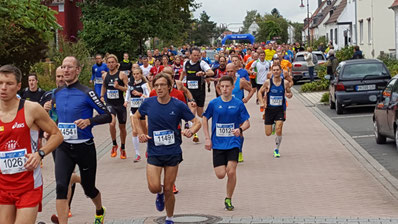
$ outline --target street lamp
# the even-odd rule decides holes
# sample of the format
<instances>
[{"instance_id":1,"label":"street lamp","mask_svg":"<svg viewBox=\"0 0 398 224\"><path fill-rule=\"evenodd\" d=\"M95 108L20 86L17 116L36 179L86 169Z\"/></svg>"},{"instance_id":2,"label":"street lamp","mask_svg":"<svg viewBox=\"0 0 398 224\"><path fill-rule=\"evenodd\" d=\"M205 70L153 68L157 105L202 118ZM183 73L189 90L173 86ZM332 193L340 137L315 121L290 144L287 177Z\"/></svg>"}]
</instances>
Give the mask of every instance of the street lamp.
<instances>
[{"instance_id":1,"label":"street lamp","mask_svg":"<svg viewBox=\"0 0 398 224\"><path fill-rule=\"evenodd\" d=\"M309 12L309 0L307 0L307 21L308 29L307 40L308 38L307 43L309 47L310 45L310 27ZM303 0L301 0L301 5L299 7L303 8L306 6L303 4Z\"/></svg>"}]
</instances>

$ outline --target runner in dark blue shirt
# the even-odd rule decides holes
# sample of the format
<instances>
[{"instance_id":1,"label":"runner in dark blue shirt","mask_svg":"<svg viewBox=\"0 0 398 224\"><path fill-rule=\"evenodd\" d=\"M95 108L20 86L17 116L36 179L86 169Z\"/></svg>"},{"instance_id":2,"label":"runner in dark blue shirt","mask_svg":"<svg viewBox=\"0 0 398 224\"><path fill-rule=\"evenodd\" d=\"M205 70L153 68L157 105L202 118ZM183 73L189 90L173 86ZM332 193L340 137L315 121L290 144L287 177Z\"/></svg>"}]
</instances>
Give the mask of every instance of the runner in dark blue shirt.
<instances>
[{"instance_id":1,"label":"runner in dark blue shirt","mask_svg":"<svg viewBox=\"0 0 398 224\"><path fill-rule=\"evenodd\" d=\"M156 202L156 206L159 211L163 211L166 206L167 217L166 218L166 224L173 224L172 218L174 213L175 197L174 199L173 186L177 175L179 163L182 162L182 152L180 146L182 142L182 135L189 138L200 129L201 125L199 121L190 110L187 105L180 101L171 97L169 92L173 89L172 81L168 75L161 73L156 75L153 81L153 85L157 95L158 96L145 99L138 110L134 115L133 119L136 126L140 143L148 142L147 177L148 185L150 192L157 194ZM177 128L182 120L194 122L191 128L182 130ZM148 116L148 134L144 134L144 128L139 119L143 116ZM161 177L162 169L164 169L164 173L163 188L161 184Z\"/></svg>"}]
</instances>

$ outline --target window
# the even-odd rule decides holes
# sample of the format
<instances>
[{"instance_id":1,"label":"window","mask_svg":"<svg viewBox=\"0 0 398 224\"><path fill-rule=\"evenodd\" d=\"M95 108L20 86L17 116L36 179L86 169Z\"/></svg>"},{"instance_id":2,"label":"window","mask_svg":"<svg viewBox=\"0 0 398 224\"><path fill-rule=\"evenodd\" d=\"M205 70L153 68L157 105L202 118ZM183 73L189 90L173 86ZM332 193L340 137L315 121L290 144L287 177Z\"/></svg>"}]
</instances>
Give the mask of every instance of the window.
<instances>
[{"instance_id":1,"label":"window","mask_svg":"<svg viewBox=\"0 0 398 224\"><path fill-rule=\"evenodd\" d=\"M388 76L388 73L382 63L369 63L365 64L354 64L345 66L344 69L342 76L345 79L363 79L366 75L369 79L371 77L375 77Z\"/></svg>"},{"instance_id":2,"label":"window","mask_svg":"<svg viewBox=\"0 0 398 224\"><path fill-rule=\"evenodd\" d=\"M359 30L360 36L360 44L363 44L363 20L360 20L359 23L359 29L360 31Z\"/></svg>"},{"instance_id":3,"label":"window","mask_svg":"<svg viewBox=\"0 0 398 224\"><path fill-rule=\"evenodd\" d=\"M330 37L332 44L333 42L333 36L334 38L333 33L333 29L330 29Z\"/></svg>"},{"instance_id":4,"label":"window","mask_svg":"<svg viewBox=\"0 0 398 224\"><path fill-rule=\"evenodd\" d=\"M368 22L368 44L371 44L372 42L372 29L371 24L371 20L369 17Z\"/></svg>"},{"instance_id":5,"label":"window","mask_svg":"<svg viewBox=\"0 0 398 224\"><path fill-rule=\"evenodd\" d=\"M337 28L335 28L335 43L337 46L338 42L338 35Z\"/></svg>"}]
</instances>

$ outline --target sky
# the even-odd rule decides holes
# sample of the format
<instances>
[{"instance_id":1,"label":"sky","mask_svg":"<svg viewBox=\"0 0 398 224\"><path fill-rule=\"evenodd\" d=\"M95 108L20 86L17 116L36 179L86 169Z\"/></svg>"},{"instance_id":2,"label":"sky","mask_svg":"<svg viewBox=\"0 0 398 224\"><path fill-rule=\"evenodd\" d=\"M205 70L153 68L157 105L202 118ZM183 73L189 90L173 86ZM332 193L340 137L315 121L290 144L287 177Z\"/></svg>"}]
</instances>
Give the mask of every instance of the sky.
<instances>
[{"instance_id":1,"label":"sky","mask_svg":"<svg viewBox=\"0 0 398 224\"><path fill-rule=\"evenodd\" d=\"M196 0L196 3L200 3L201 7L194 12L194 17L199 18L202 11L205 11L210 16L210 20L216 22L218 26L222 23L226 24L231 31L237 31L242 24L234 24L237 23L242 23L246 15L246 12L252 10L257 10L262 16L266 13L270 13L273 8L277 8L282 16L293 22L303 22L307 15L307 8L300 8L301 0ZM318 0L309 0L310 13L315 11L318 4ZM304 5L306 6L307 0L303 0Z\"/></svg>"}]
</instances>

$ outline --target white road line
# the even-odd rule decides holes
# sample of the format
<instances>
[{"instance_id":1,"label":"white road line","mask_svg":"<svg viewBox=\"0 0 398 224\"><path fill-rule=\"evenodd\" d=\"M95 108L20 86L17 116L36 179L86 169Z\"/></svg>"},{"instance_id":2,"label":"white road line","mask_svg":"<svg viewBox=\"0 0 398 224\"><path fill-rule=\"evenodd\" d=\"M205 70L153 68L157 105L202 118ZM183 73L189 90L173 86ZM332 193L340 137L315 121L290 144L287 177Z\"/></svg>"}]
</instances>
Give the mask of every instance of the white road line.
<instances>
[{"instance_id":1,"label":"white road line","mask_svg":"<svg viewBox=\"0 0 398 224\"><path fill-rule=\"evenodd\" d=\"M352 118L356 118L367 117L371 117L374 115L372 114L368 114L366 115L360 115L344 116L339 116L331 117L331 119L337 119Z\"/></svg>"},{"instance_id":2,"label":"white road line","mask_svg":"<svg viewBox=\"0 0 398 224\"><path fill-rule=\"evenodd\" d=\"M352 136L353 139L364 138L376 137L374 136L376 135L362 135L360 136Z\"/></svg>"}]
</instances>

